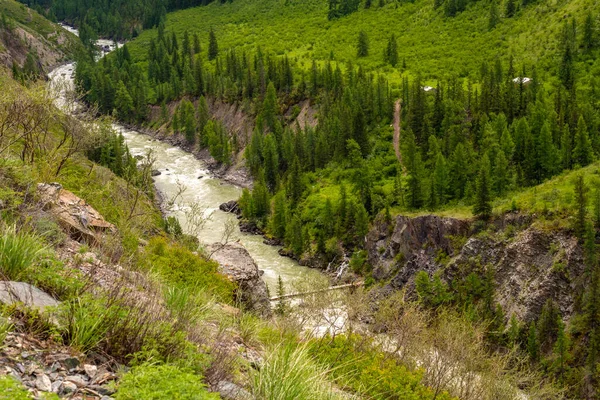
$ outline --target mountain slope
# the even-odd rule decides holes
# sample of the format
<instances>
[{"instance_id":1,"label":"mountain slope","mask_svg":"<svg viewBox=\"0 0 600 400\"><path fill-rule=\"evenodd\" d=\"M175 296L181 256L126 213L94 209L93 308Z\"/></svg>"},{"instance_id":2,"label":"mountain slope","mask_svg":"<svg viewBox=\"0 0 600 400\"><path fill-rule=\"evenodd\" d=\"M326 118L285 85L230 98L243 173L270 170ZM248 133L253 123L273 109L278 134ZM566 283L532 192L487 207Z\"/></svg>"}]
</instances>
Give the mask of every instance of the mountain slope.
<instances>
[{"instance_id":1,"label":"mountain slope","mask_svg":"<svg viewBox=\"0 0 600 400\"><path fill-rule=\"evenodd\" d=\"M534 65L541 70L552 69L558 49L558 39L564 19L574 17L582 24L586 14L595 2L587 0L575 0L567 2L544 1L519 10L513 18L505 18L493 29L488 29L490 3L486 1L471 2L465 11L454 17L445 17L443 7L434 10L431 0L399 3L392 2L382 7L372 6L336 20L327 20L327 3L323 1L238 0L231 3L210 5L167 14L166 29L181 36L186 29L191 34L197 31L205 41L210 30L214 29L221 49L252 50L259 45L263 50L298 58L307 70L313 58L324 61L332 56L337 61L352 62L367 68L385 72L389 80L397 82L401 79L402 68L393 68L383 62L384 49L391 34L397 37L400 63L404 60L411 75L421 74L426 79L439 79L451 76L464 76L479 77L479 69L482 62L493 62L497 56L505 63L512 54L517 66L525 65L529 71ZM131 45L130 49L136 60L146 59L149 39L156 36L156 29L143 32ZM370 45L369 56L356 60L357 34L361 31L367 33Z\"/></svg>"},{"instance_id":2,"label":"mountain slope","mask_svg":"<svg viewBox=\"0 0 600 400\"><path fill-rule=\"evenodd\" d=\"M0 14L2 14L2 20L0 24L0 63L12 68L13 60L19 67L23 67L29 53L40 69L47 72L52 68L72 56L75 50L80 44L76 36L66 31L56 24L52 23L36 12L13 0L0 0Z\"/></svg>"}]
</instances>

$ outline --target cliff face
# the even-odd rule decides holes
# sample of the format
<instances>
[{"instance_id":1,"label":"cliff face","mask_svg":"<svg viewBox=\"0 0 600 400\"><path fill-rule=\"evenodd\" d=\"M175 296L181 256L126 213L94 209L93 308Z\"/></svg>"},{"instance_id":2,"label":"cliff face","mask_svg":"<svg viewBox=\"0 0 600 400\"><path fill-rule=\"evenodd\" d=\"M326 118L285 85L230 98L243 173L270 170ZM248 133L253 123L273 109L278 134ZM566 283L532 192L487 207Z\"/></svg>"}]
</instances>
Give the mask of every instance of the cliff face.
<instances>
[{"instance_id":1,"label":"cliff face","mask_svg":"<svg viewBox=\"0 0 600 400\"><path fill-rule=\"evenodd\" d=\"M398 216L392 222L376 221L367 239L367 249L375 280L386 281L385 290L396 290L406 287L410 293L416 273L424 269L430 276L439 271L442 278L447 281L464 276L483 267L492 268L496 285L495 299L502 307L507 318L514 313L521 320L530 321L538 316L547 299L553 299L558 305L563 316L567 318L573 313L576 299L585 271L581 246L568 232L560 230L552 231L531 226L530 221L519 216L512 216L495 225L489 232L474 234L468 221L432 216L412 217Z\"/></svg>"}]
</instances>

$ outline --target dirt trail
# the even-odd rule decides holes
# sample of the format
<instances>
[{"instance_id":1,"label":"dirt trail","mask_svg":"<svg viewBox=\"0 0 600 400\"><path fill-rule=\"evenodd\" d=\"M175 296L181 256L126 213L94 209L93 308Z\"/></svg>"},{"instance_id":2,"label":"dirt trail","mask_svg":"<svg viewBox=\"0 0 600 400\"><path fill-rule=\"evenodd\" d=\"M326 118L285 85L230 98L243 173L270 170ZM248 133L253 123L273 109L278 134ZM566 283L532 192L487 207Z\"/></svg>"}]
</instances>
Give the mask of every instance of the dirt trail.
<instances>
[{"instance_id":1,"label":"dirt trail","mask_svg":"<svg viewBox=\"0 0 600 400\"><path fill-rule=\"evenodd\" d=\"M399 162L403 169L404 169L400 147L401 123L401 109L402 101L401 99L397 99L394 105L394 119L393 123L394 129L393 143L396 156Z\"/></svg>"}]
</instances>

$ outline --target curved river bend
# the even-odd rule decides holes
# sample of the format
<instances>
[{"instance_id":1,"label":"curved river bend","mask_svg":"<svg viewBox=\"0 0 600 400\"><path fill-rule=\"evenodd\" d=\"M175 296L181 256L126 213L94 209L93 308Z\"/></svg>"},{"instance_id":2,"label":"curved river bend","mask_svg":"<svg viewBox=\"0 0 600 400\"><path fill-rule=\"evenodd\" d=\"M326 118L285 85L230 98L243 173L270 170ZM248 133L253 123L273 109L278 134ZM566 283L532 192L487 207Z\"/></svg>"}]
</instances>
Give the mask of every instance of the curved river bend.
<instances>
[{"instance_id":1,"label":"curved river bend","mask_svg":"<svg viewBox=\"0 0 600 400\"><path fill-rule=\"evenodd\" d=\"M227 225L232 225L236 228L228 241L238 241L244 245L260 269L264 271L263 277L272 294L276 293L278 275L289 286L310 276L323 276L317 271L300 265L292 259L280 256L278 252L279 248L264 244L262 236L248 234L240 232L236 216L219 210L219 204L239 198L242 189L211 176L204 163L185 151L134 130L128 129L115 123L113 128L122 133L132 155L144 155L151 150L155 163L154 168L160 171L161 175L154 177L156 188L168 199L175 197L182 186L186 188L177 200L179 207L175 206L171 213L178 218L185 231L187 224L186 209L189 210L191 204L199 204L206 216L210 217L198 235L202 244L209 244L221 241ZM58 105L62 107L68 112L73 112L67 105L66 99L73 90L74 63L70 63L54 69L49 75L51 88L55 91Z\"/></svg>"}]
</instances>

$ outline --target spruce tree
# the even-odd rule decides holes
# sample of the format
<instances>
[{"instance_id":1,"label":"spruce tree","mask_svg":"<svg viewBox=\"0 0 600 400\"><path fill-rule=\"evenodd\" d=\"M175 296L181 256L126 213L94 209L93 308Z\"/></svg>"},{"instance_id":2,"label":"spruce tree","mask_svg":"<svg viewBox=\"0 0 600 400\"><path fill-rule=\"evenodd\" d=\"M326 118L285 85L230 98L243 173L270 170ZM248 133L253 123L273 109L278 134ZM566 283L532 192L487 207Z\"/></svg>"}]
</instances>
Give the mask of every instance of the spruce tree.
<instances>
[{"instance_id":1,"label":"spruce tree","mask_svg":"<svg viewBox=\"0 0 600 400\"><path fill-rule=\"evenodd\" d=\"M207 102L205 97L201 96L198 102L198 105L196 113L197 123L198 132L200 132L200 144L204 146L208 145L208 140L203 135L204 129L206 125L210 119L210 115Z\"/></svg>"},{"instance_id":2,"label":"spruce tree","mask_svg":"<svg viewBox=\"0 0 600 400\"><path fill-rule=\"evenodd\" d=\"M285 316L288 312L288 308L287 301L283 298L286 294L284 284L281 275L278 275L277 287L277 291L276 295L280 298L276 305L275 310L276 315Z\"/></svg>"},{"instance_id":3,"label":"spruce tree","mask_svg":"<svg viewBox=\"0 0 600 400\"><path fill-rule=\"evenodd\" d=\"M584 24L583 33L583 46L586 52L591 51L595 46L596 39L595 37L596 33L595 20L591 12L592 11L588 11Z\"/></svg>"},{"instance_id":4,"label":"spruce tree","mask_svg":"<svg viewBox=\"0 0 600 400\"><path fill-rule=\"evenodd\" d=\"M513 313L511 316L508 329L507 332L507 337L509 345L512 347L516 346L518 344L520 332L520 326L515 314Z\"/></svg>"},{"instance_id":5,"label":"spruce tree","mask_svg":"<svg viewBox=\"0 0 600 400\"><path fill-rule=\"evenodd\" d=\"M509 169L509 165L508 161L505 156L504 151L501 150L497 153L494 165L494 169L493 178L495 193L501 197L505 194L509 187L511 180L511 172Z\"/></svg>"},{"instance_id":6,"label":"spruce tree","mask_svg":"<svg viewBox=\"0 0 600 400\"><path fill-rule=\"evenodd\" d=\"M287 221L287 204L284 191L279 191L273 198L273 203L272 212L270 220L270 231L276 238L283 239L285 236Z\"/></svg>"},{"instance_id":7,"label":"spruce tree","mask_svg":"<svg viewBox=\"0 0 600 400\"><path fill-rule=\"evenodd\" d=\"M593 161L593 151L589 137L588 132L587 126L583 116L580 116L578 121L577 128L574 141L575 145L572 155L572 161L574 165L585 166Z\"/></svg>"},{"instance_id":8,"label":"spruce tree","mask_svg":"<svg viewBox=\"0 0 600 400\"><path fill-rule=\"evenodd\" d=\"M570 341L565 329L564 323L561 321L559 321L557 336L557 338L553 348L554 356L554 369L556 374L561 384L564 380L564 375L569 359Z\"/></svg>"},{"instance_id":9,"label":"spruce tree","mask_svg":"<svg viewBox=\"0 0 600 400\"><path fill-rule=\"evenodd\" d=\"M560 156L553 142L552 135L549 123L545 122L541 130L538 140L537 152L540 178L543 179L551 177L557 169L560 160Z\"/></svg>"},{"instance_id":10,"label":"spruce tree","mask_svg":"<svg viewBox=\"0 0 600 400\"><path fill-rule=\"evenodd\" d=\"M516 12L516 4L515 0L507 0L505 14L507 18L510 18L514 16Z\"/></svg>"},{"instance_id":11,"label":"spruce tree","mask_svg":"<svg viewBox=\"0 0 600 400\"><path fill-rule=\"evenodd\" d=\"M369 42L367 34L364 31L360 31L358 36L357 47L357 57L364 57L368 56L369 50Z\"/></svg>"},{"instance_id":12,"label":"spruce tree","mask_svg":"<svg viewBox=\"0 0 600 400\"><path fill-rule=\"evenodd\" d=\"M273 134L269 133L265 138L262 151L263 156L264 160L264 171L265 179L267 186L271 192L274 192L277 186L279 174L279 159L276 141Z\"/></svg>"},{"instance_id":13,"label":"spruce tree","mask_svg":"<svg viewBox=\"0 0 600 400\"><path fill-rule=\"evenodd\" d=\"M480 163L479 172L476 183L475 202L473 209L473 214L477 217L483 220L488 220L491 216L492 212L491 199L491 186L490 167L490 163L487 152L483 157Z\"/></svg>"},{"instance_id":14,"label":"spruce tree","mask_svg":"<svg viewBox=\"0 0 600 400\"><path fill-rule=\"evenodd\" d=\"M208 60L213 60L217 58L219 51L219 49L217 39L213 29L211 28L209 35L208 56Z\"/></svg>"},{"instance_id":15,"label":"spruce tree","mask_svg":"<svg viewBox=\"0 0 600 400\"><path fill-rule=\"evenodd\" d=\"M587 214L587 193L588 189L585 183L583 174L579 174L575 177L574 188L574 192L576 209L576 213L573 227L576 235L579 239L583 241L585 233L586 228Z\"/></svg>"},{"instance_id":16,"label":"spruce tree","mask_svg":"<svg viewBox=\"0 0 600 400\"><path fill-rule=\"evenodd\" d=\"M531 322L527 340L527 350L529 358L532 363L537 363L540 358L540 346L538 337L535 323Z\"/></svg>"},{"instance_id":17,"label":"spruce tree","mask_svg":"<svg viewBox=\"0 0 600 400\"><path fill-rule=\"evenodd\" d=\"M275 87L272 81L269 81L265 98L263 102L261 116L266 125L270 130L271 132L275 133L276 131L277 113L278 109L277 96L276 92Z\"/></svg>"},{"instance_id":18,"label":"spruce tree","mask_svg":"<svg viewBox=\"0 0 600 400\"><path fill-rule=\"evenodd\" d=\"M561 160L563 169L570 169L572 166L573 141L572 135L568 124L565 124L562 129L561 136Z\"/></svg>"},{"instance_id":19,"label":"spruce tree","mask_svg":"<svg viewBox=\"0 0 600 400\"><path fill-rule=\"evenodd\" d=\"M388 40L388 42L384 52L384 57L385 61L392 65L394 68L398 63L398 54L397 41L395 35L393 32L391 36Z\"/></svg>"},{"instance_id":20,"label":"spruce tree","mask_svg":"<svg viewBox=\"0 0 600 400\"><path fill-rule=\"evenodd\" d=\"M488 21L488 29L491 30L495 28L496 26L500 21L500 16L496 2L496 0L492 0L490 8L490 11Z\"/></svg>"}]
</instances>

